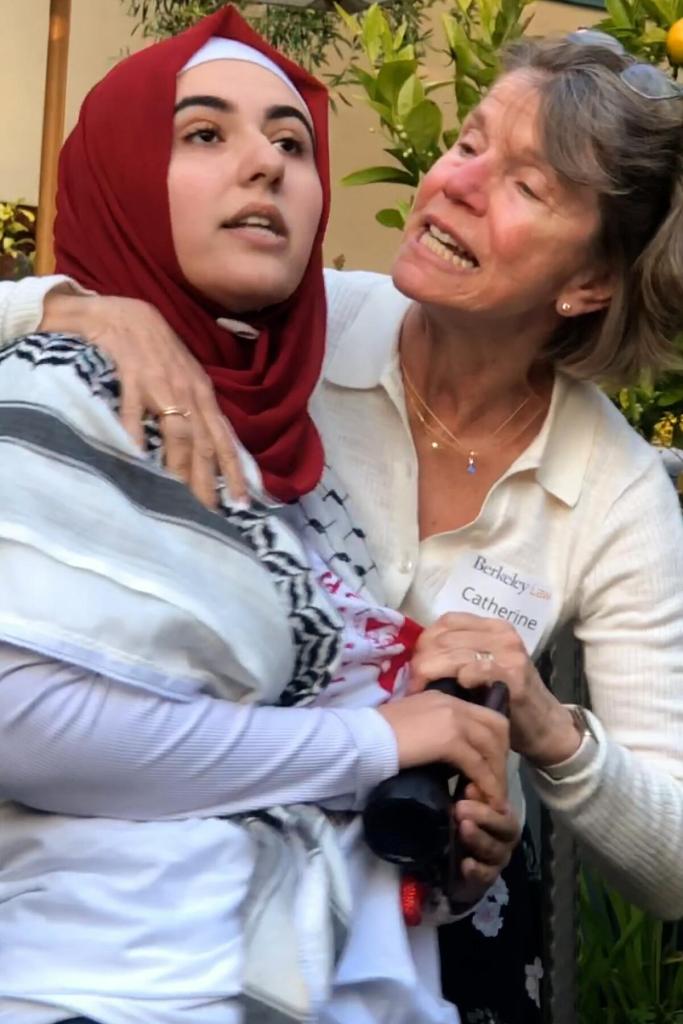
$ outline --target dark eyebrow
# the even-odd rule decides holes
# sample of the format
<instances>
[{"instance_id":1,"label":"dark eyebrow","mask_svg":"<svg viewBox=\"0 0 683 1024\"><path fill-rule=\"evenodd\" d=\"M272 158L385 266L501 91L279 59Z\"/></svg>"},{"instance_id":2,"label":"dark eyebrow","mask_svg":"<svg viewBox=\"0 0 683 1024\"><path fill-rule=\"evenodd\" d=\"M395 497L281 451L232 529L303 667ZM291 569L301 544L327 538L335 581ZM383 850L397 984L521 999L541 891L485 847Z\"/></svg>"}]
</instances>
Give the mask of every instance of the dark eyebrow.
<instances>
[{"instance_id":1,"label":"dark eyebrow","mask_svg":"<svg viewBox=\"0 0 683 1024\"><path fill-rule=\"evenodd\" d=\"M207 95L198 95L184 98L175 105L174 115L186 108L193 106L199 106L216 110L225 113L235 113L237 108L234 104L217 96ZM264 120L266 122L294 118L301 122L305 127L310 137L312 145L315 145L313 129L309 121L303 113L294 106L286 105L274 105L266 109Z\"/></svg>"},{"instance_id":2,"label":"dark eyebrow","mask_svg":"<svg viewBox=\"0 0 683 1024\"><path fill-rule=\"evenodd\" d=\"M218 97L210 95L197 95L187 97L179 101L174 108L174 115L186 108L192 106L200 106L217 110L224 113L231 113L235 111L235 105Z\"/></svg>"},{"instance_id":3,"label":"dark eyebrow","mask_svg":"<svg viewBox=\"0 0 683 1024\"><path fill-rule=\"evenodd\" d=\"M268 108L265 113L265 121L280 120L290 118L294 118L300 121L306 128L313 145L315 144L313 129L309 121L303 113L296 107L288 105L276 105Z\"/></svg>"}]
</instances>

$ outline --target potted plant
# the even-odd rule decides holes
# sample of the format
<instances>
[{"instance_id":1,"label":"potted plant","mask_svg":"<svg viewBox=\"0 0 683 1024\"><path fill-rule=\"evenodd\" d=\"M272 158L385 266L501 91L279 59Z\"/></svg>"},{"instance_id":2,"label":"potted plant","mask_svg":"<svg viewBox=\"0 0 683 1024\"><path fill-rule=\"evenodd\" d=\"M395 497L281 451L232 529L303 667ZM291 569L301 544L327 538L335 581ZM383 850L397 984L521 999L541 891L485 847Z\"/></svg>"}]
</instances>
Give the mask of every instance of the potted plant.
<instances>
[{"instance_id":1,"label":"potted plant","mask_svg":"<svg viewBox=\"0 0 683 1024\"><path fill-rule=\"evenodd\" d=\"M35 209L19 200L14 202L0 202L0 279L8 280L16 280L33 273L33 262L35 251L35 224L36 216Z\"/></svg>"},{"instance_id":2,"label":"potted plant","mask_svg":"<svg viewBox=\"0 0 683 1024\"><path fill-rule=\"evenodd\" d=\"M654 382L644 378L637 386L621 389L615 396L615 400L626 418L636 430L658 449L662 456L664 464L675 483L683 505L683 376L679 374L667 374ZM683 357L683 338L680 345Z\"/></svg>"},{"instance_id":3,"label":"potted plant","mask_svg":"<svg viewBox=\"0 0 683 1024\"><path fill-rule=\"evenodd\" d=\"M592 872L585 871L581 883L581 935L579 961L579 1024L683 1024L683 930L681 926L656 920L629 904L617 894L605 888Z\"/></svg>"}]
</instances>

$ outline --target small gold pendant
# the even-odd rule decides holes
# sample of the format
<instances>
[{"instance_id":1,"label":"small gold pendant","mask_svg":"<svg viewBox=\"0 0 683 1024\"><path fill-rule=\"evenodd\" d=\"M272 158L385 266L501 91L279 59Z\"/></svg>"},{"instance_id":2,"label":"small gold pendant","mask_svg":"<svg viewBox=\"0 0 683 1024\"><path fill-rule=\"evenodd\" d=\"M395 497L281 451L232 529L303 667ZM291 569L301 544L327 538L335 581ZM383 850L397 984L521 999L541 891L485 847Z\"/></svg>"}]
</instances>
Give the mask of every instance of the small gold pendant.
<instances>
[{"instance_id":1,"label":"small gold pendant","mask_svg":"<svg viewBox=\"0 0 683 1024\"><path fill-rule=\"evenodd\" d=\"M438 442L434 441L432 441L431 444L432 449L436 450L440 448L440 446Z\"/></svg>"}]
</instances>

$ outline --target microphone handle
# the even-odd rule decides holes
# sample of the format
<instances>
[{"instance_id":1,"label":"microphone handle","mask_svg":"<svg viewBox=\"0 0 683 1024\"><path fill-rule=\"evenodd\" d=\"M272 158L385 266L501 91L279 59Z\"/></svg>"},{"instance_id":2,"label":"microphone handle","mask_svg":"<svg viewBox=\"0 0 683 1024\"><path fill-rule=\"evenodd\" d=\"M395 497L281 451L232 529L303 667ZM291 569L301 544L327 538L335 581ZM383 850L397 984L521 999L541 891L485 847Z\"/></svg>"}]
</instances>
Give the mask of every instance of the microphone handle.
<instances>
[{"instance_id":1,"label":"microphone handle","mask_svg":"<svg viewBox=\"0 0 683 1024\"><path fill-rule=\"evenodd\" d=\"M502 714L509 719L510 713L509 689L503 681L497 681L470 689L464 688L455 678L443 678L429 683L427 689L436 689L451 696L483 706ZM453 908L457 909L457 901L454 895L456 885L460 878L460 868L465 852L457 837L452 815L450 819L451 835L447 858L447 862L444 866L443 889ZM451 807L464 797L465 791L470 781L462 772L458 778L452 797Z\"/></svg>"},{"instance_id":2,"label":"microphone handle","mask_svg":"<svg viewBox=\"0 0 683 1024\"><path fill-rule=\"evenodd\" d=\"M472 688L466 688L459 683L457 679L450 677L446 677L431 682L427 685L426 690L436 689L450 696L494 710L509 718L510 710L508 685L501 681L495 681L490 684L485 684Z\"/></svg>"}]
</instances>

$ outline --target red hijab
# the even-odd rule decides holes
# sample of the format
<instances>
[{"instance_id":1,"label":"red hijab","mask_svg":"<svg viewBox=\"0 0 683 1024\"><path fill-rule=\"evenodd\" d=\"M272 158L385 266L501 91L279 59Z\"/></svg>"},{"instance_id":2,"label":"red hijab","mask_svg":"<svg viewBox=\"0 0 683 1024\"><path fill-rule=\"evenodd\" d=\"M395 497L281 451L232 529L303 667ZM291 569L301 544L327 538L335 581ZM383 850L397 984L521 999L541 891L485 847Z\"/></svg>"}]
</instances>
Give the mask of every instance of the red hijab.
<instances>
[{"instance_id":1,"label":"red hijab","mask_svg":"<svg viewBox=\"0 0 683 1024\"><path fill-rule=\"evenodd\" d=\"M55 235L57 269L99 293L143 299L156 307L210 375L221 408L249 452L257 459L269 492L283 500L292 500L311 489L321 476L323 457L321 441L307 411L308 400L319 376L325 342L326 312L322 268L322 244L329 208L329 169L327 127L328 98L324 85L275 51L251 29L233 8L224 8L180 35L150 47L119 63L90 93L83 104L78 122L61 154ZM256 341L243 341L216 324L216 317L231 314L202 299L184 278L177 261L172 240L166 179L172 149L172 127L177 74L196 51L213 35L238 40L266 54L288 75L309 107L316 134L316 163L323 190L323 213L304 278L290 299L258 316L259 335Z\"/></svg>"}]
</instances>

